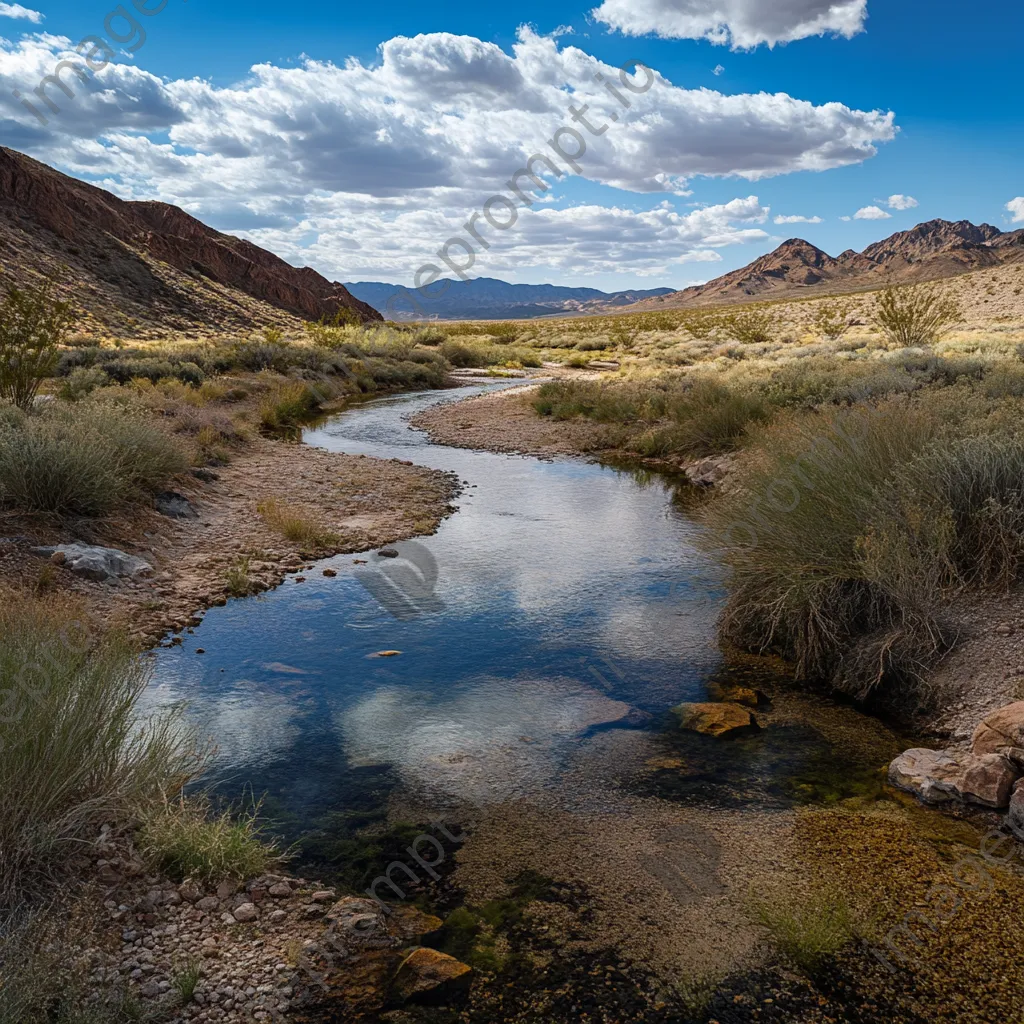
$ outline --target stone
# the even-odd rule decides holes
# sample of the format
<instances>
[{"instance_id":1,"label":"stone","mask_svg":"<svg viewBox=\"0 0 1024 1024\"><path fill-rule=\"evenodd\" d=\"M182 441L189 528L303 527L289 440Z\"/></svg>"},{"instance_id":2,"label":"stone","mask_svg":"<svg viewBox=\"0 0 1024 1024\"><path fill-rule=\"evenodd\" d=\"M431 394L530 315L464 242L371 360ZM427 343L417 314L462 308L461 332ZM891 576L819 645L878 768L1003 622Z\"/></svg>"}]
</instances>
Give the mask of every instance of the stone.
<instances>
[{"instance_id":1,"label":"stone","mask_svg":"<svg viewBox=\"0 0 1024 1024\"><path fill-rule=\"evenodd\" d=\"M178 492L167 491L156 495L154 499L154 505L159 513L170 518L185 519L193 519L198 518L198 513L186 497Z\"/></svg>"},{"instance_id":2,"label":"stone","mask_svg":"<svg viewBox=\"0 0 1024 1024\"><path fill-rule=\"evenodd\" d=\"M152 566L145 560L116 549L78 544L63 544L55 546L33 548L32 553L52 560L56 554L64 554L64 566L78 576L98 582L103 582L121 577L135 578L152 572Z\"/></svg>"},{"instance_id":3,"label":"stone","mask_svg":"<svg viewBox=\"0 0 1024 1024\"><path fill-rule=\"evenodd\" d=\"M1004 747L1024 747L1024 700L1002 707L985 718L977 727L972 737L971 750L976 755L992 754Z\"/></svg>"},{"instance_id":4,"label":"stone","mask_svg":"<svg viewBox=\"0 0 1024 1024\"><path fill-rule=\"evenodd\" d=\"M705 458L682 466L684 473L691 484L702 487L716 487L728 476L733 467L733 460L728 456Z\"/></svg>"},{"instance_id":5,"label":"stone","mask_svg":"<svg viewBox=\"0 0 1024 1024\"><path fill-rule=\"evenodd\" d=\"M395 975L392 988L394 996L401 1001L424 1002L448 1002L455 996L467 990L472 980L473 969L450 956L435 950L423 947L415 950L401 963Z\"/></svg>"},{"instance_id":6,"label":"stone","mask_svg":"<svg viewBox=\"0 0 1024 1024\"><path fill-rule=\"evenodd\" d=\"M386 547L379 550L377 553L379 557L388 558L397 558L401 556L396 549L390 547Z\"/></svg>"},{"instance_id":7,"label":"stone","mask_svg":"<svg viewBox=\"0 0 1024 1024\"><path fill-rule=\"evenodd\" d=\"M200 899L195 903L196 908L202 911L209 911L217 909L221 901L215 896L208 896Z\"/></svg>"},{"instance_id":8,"label":"stone","mask_svg":"<svg viewBox=\"0 0 1024 1024\"><path fill-rule=\"evenodd\" d=\"M759 728L756 720L749 710L733 703L684 703L673 709L673 713L679 716L682 729L717 738L732 735Z\"/></svg>"},{"instance_id":9,"label":"stone","mask_svg":"<svg viewBox=\"0 0 1024 1024\"><path fill-rule=\"evenodd\" d=\"M256 906L250 902L246 902L235 908L232 913L236 921L244 923L256 920L258 916L258 912Z\"/></svg>"},{"instance_id":10,"label":"stone","mask_svg":"<svg viewBox=\"0 0 1024 1024\"><path fill-rule=\"evenodd\" d=\"M890 783L897 788L913 793L926 803L937 804L953 800L998 809L1008 806L1014 783L1022 772L1006 758L998 754L987 754L979 757L966 752L938 751L925 748L914 748L903 753L891 763L888 775Z\"/></svg>"},{"instance_id":11,"label":"stone","mask_svg":"<svg viewBox=\"0 0 1024 1024\"><path fill-rule=\"evenodd\" d=\"M323 576L327 578L334 578L338 575L337 571L329 568L323 569Z\"/></svg>"},{"instance_id":12,"label":"stone","mask_svg":"<svg viewBox=\"0 0 1024 1024\"><path fill-rule=\"evenodd\" d=\"M751 688L738 685L719 683L711 683L708 687L708 694L712 701L738 704L756 708L763 701L767 699L762 694Z\"/></svg>"},{"instance_id":13,"label":"stone","mask_svg":"<svg viewBox=\"0 0 1024 1024\"><path fill-rule=\"evenodd\" d=\"M314 891L310 897L311 901L315 903L324 903L334 899L337 894L332 890L320 890L318 891Z\"/></svg>"},{"instance_id":14,"label":"stone","mask_svg":"<svg viewBox=\"0 0 1024 1024\"><path fill-rule=\"evenodd\" d=\"M63 566L67 560L67 556L65 552L61 551L55 551L50 557L50 562L56 566Z\"/></svg>"},{"instance_id":15,"label":"stone","mask_svg":"<svg viewBox=\"0 0 1024 1024\"><path fill-rule=\"evenodd\" d=\"M292 893L291 886L286 882L277 882L270 886L268 890L269 895L276 898L280 898L289 897Z\"/></svg>"},{"instance_id":16,"label":"stone","mask_svg":"<svg viewBox=\"0 0 1024 1024\"><path fill-rule=\"evenodd\" d=\"M411 906L401 906L394 909L389 921L389 929L404 940L409 941L415 940L435 932L442 928L444 923L441 919Z\"/></svg>"},{"instance_id":17,"label":"stone","mask_svg":"<svg viewBox=\"0 0 1024 1024\"><path fill-rule=\"evenodd\" d=\"M339 900L326 912L326 917L330 924L330 931L343 939L346 944L358 947L390 945L386 919L382 909L375 900L348 896Z\"/></svg>"}]
</instances>

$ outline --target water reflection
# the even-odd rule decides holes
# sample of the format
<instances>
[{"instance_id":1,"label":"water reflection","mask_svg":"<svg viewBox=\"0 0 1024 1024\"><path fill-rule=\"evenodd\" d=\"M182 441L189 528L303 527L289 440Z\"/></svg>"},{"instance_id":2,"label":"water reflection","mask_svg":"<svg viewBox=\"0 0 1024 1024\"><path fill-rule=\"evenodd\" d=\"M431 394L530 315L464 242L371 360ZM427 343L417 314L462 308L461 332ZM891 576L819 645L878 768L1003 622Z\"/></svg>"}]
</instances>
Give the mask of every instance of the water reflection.
<instances>
[{"instance_id":1,"label":"water reflection","mask_svg":"<svg viewBox=\"0 0 1024 1024\"><path fill-rule=\"evenodd\" d=\"M431 392L362 404L307 433L306 441L336 451L404 459L456 473L467 484L457 513L433 537L396 545L398 560L369 555L365 566L344 555L325 563L339 574L331 579L314 572L304 584L287 583L272 593L214 609L181 647L159 651L152 699L160 703L187 698L200 728L215 737L221 765L288 803L296 818L345 803L352 772L386 768L405 783L472 800L501 799L535 790L556 777L569 745L590 727L624 720L633 708L658 714L676 702L698 697L707 674L720 662L713 629L722 588L716 568L694 546L695 528L676 508L673 483L570 460L550 462L436 446L406 423L407 416L453 395ZM507 384L460 390L457 399ZM403 652L387 660L373 656L384 649Z\"/></svg>"}]
</instances>

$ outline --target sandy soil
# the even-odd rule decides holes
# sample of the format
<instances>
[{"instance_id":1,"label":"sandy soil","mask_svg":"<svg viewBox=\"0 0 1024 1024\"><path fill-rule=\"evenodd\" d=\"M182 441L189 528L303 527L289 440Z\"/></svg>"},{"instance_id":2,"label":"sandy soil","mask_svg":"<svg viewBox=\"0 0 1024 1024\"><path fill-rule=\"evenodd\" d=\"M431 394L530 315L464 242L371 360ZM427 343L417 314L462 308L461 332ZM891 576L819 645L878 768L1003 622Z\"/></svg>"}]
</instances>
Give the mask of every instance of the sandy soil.
<instances>
[{"instance_id":1,"label":"sandy soil","mask_svg":"<svg viewBox=\"0 0 1024 1024\"><path fill-rule=\"evenodd\" d=\"M305 445L259 438L254 440L226 466L214 471L216 480L185 479L176 485L197 512L196 518L174 519L150 509L137 509L131 518L96 526L42 530L11 522L0 523L0 566L0 581L71 592L83 596L100 622L123 622L133 634L150 643L189 626L196 612L228 600L226 572L244 556L250 556L250 577L264 590L310 565L310 558L366 550L414 536L432 533L451 509L458 482L446 474L405 463L331 453ZM84 580L30 553L31 545L74 541L114 547L145 558L155 569L150 577L102 584ZM337 542L307 553L268 526L257 511L257 503L273 498L337 536Z\"/></svg>"}]
</instances>

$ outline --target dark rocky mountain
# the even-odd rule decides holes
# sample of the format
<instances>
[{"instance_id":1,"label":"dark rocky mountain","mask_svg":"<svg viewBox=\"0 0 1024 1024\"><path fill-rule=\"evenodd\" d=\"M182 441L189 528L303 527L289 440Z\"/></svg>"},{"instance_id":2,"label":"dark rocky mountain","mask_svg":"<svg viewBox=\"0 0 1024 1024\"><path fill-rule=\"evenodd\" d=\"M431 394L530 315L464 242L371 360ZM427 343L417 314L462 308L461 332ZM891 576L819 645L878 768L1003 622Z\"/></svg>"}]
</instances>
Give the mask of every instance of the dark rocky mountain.
<instances>
[{"instance_id":1,"label":"dark rocky mountain","mask_svg":"<svg viewBox=\"0 0 1024 1024\"><path fill-rule=\"evenodd\" d=\"M700 286L696 286L656 299L643 301L630 309L652 309L746 302L756 298L779 299L802 297L809 292L851 292L878 288L893 280L898 283L943 279L976 270L1024 260L1024 230L1005 233L990 225L932 220L873 244L860 253L848 250L835 258L803 239L791 239L747 266Z\"/></svg>"},{"instance_id":2,"label":"dark rocky mountain","mask_svg":"<svg viewBox=\"0 0 1024 1024\"><path fill-rule=\"evenodd\" d=\"M579 288L549 285L512 284L496 279L479 278L468 281L438 281L420 294L393 284L377 282L358 282L345 284L352 294L393 320L424 319L522 319L597 311L608 307L625 306L642 300L672 293L668 288L625 291L610 294L593 288Z\"/></svg>"},{"instance_id":3,"label":"dark rocky mountain","mask_svg":"<svg viewBox=\"0 0 1024 1024\"><path fill-rule=\"evenodd\" d=\"M172 330L229 330L333 315L345 308L363 321L380 320L380 314L310 268L297 268L250 242L215 231L177 207L159 202L127 202L104 190L65 175L16 151L0 147L0 284L26 283L40 273L59 272L62 289L83 314L84 325L127 334Z\"/></svg>"}]
</instances>

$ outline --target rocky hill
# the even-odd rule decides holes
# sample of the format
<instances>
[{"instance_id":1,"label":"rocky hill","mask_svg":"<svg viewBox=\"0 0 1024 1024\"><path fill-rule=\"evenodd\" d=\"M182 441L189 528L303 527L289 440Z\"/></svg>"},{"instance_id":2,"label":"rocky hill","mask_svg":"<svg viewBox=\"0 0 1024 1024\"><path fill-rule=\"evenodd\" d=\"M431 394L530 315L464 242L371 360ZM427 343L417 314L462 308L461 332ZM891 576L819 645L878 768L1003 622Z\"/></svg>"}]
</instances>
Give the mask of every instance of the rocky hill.
<instances>
[{"instance_id":1,"label":"rocky hill","mask_svg":"<svg viewBox=\"0 0 1024 1024\"><path fill-rule=\"evenodd\" d=\"M62 288L81 313L83 325L126 335L196 330L218 331L320 318L346 308L363 321L382 319L375 309L353 297L341 283L331 282L310 268L296 268L271 253L247 241L215 231L177 207L159 202L127 202L104 190L65 175L16 151L0 147L0 285L29 282L41 273L58 272Z\"/></svg>"},{"instance_id":2,"label":"rocky hill","mask_svg":"<svg viewBox=\"0 0 1024 1024\"><path fill-rule=\"evenodd\" d=\"M576 314L632 304L642 300L672 293L672 289L637 290L608 293L593 288L509 283L496 279L478 278L473 280L437 282L424 294L416 294L393 284L374 282L346 283L350 292L393 320L414 319L524 319L566 314Z\"/></svg>"},{"instance_id":3,"label":"rocky hill","mask_svg":"<svg viewBox=\"0 0 1024 1024\"><path fill-rule=\"evenodd\" d=\"M967 221L953 222L933 220L868 246L861 254L850 249L835 258L803 239L791 239L747 266L705 284L631 306L629 311L746 302L756 299L793 299L812 293L852 292L880 288L890 281L902 283L948 278L979 269L1024 261L1024 230L1005 233L990 225L977 226Z\"/></svg>"}]
</instances>

